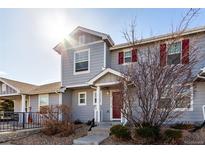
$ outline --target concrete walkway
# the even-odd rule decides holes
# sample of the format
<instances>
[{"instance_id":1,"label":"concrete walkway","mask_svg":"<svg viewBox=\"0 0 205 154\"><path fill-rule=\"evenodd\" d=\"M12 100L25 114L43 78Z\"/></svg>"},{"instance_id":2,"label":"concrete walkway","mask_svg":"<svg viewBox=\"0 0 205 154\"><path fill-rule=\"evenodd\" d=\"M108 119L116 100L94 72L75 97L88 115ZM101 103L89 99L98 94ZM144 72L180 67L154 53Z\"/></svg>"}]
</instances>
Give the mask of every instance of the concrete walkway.
<instances>
[{"instance_id":1,"label":"concrete walkway","mask_svg":"<svg viewBox=\"0 0 205 154\"><path fill-rule=\"evenodd\" d=\"M96 127L92 128L92 131L88 132L88 135L74 140L73 143L73 144L78 145L98 145L103 142L107 137L108 139L110 132L110 128L115 124L111 123L101 123Z\"/></svg>"}]
</instances>

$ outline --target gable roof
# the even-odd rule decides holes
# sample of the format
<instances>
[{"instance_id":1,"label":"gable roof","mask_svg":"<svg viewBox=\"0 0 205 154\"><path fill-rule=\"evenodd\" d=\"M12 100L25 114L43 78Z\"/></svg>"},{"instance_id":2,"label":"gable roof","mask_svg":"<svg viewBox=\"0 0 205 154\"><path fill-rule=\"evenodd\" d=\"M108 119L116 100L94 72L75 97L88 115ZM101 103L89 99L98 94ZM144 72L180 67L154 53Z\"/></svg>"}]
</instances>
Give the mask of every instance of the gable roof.
<instances>
[{"instance_id":1,"label":"gable roof","mask_svg":"<svg viewBox=\"0 0 205 154\"><path fill-rule=\"evenodd\" d=\"M109 41L107 42L111 45L109 46L114 46L114 42L110 36L109 34L104 33L92 30L84 27L79 26L77 27L68 35L72 36L79 31L81 31L97 36L102 38L102 40L104 40ZM63 47L64 42L63 44L63 42L67 39L64 39L64 40L57 44L53 49L60 54L61 54L61 51Z\"/></svg>"},{"instance_id":2,"label":"gable roof","mask_svg":"<svg viewBox=\"0 0 205 154\"><path fill-rule=\"evenodd\" d=\"M0 77L0 81L1 81L8 85L9 86L10 86L18 92L21 93L26 93L32 89L36 88L38 86L31 84L27 83L13 80L5 78Z\"/></svg>"},{"instance_id":3,"label":"gable roof","mask_svg":"<svg viewBox=\"0 0 205 154\"><path fill-rule=\"evenodd\" d=\"M177 33L167 33L169 34L165 34L152 37L144 39L138 40L136 41L136 45L148 44L149 43L157 42L165 40L170 39L177 36ZM205 26L201 27L199 27L191 29L189 29L182 33L182 36L192 35L193 34L205 32ZM132 46L132 44L128 43L121 43L123 44L119 44L112 47L109 49L112 51L119 49L121 49L128 48Z\"/></svg>"},{"instance_id":4,"label":"gable roof","mask_svg":"<svg viewBox=\"0 0 205 154\"><path fill-rule=\"evenodd\" d=\"M72 36L79 31L81 31L92 34L93 35L99 36L100 37L104 40L108 40L111 46L115 45L114 44L114 42L111 38L109 34L104 33L93 30L80 26L76 27L70 34Z\"/></svg>"},{"instance_id":5,"label":"gable roof","mask_svg":"<svg viewBox=\"0 0 205 154\"><path fill-rule=\"evenodd\" d=\"M0 81L6 84L17 91L18 93L27 94L36 94L49 93L53 93L57 92L60 88L61 84L60 82L56 82L48 84L42 85L36 85L23 82L18 81L5 78L0 77Z\"/></svg>"},{"instance_id":6,"label":"gable roof","mask_svg":"<svg viewBox=\"0 0 205 154\"><path fill-rule=\"evenodd\" d=\"M119 72L110 68L107 68L100 73L88 81L88 82L91 86L92 84L103 76L107 74L108 73L110 73L120 77L123 77L123 75Z\"/></svg>"}]
</instances>

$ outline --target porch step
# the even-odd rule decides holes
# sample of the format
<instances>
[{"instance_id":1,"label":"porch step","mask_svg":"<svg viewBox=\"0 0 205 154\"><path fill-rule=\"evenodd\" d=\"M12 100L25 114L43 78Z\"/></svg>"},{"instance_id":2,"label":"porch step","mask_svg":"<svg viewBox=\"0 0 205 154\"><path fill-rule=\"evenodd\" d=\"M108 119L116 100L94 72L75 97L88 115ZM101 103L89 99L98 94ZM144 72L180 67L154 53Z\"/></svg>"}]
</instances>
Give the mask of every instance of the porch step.
<instances>
[{"instance_id":1,"label":"porch step","mask_svg":"<svg viewBox=\"0 0 205 154\"><path fill-rule=\"evenodd\" d=\"M109 135L104 135L100 134L102 135L90 135L76 139L73 141L73 144L78 145L98 145L103 142L106 138L108 138Z\"/></svg>"},{"instance_id":2,"label":"porch step","mask_svg":"<svg viewBox=\"0 0 205 154\"><path fill-rule=\"evenodd\" d=\"M110 131L111 126L112 128L112 123L99 123L97 127L93 127L91 131L88 132L88 135L74 140L73 143L73 144L82 145L82 144L87 145L95 145L99 144L107 138L109 137Z\"/></svg>"}]
</instances>

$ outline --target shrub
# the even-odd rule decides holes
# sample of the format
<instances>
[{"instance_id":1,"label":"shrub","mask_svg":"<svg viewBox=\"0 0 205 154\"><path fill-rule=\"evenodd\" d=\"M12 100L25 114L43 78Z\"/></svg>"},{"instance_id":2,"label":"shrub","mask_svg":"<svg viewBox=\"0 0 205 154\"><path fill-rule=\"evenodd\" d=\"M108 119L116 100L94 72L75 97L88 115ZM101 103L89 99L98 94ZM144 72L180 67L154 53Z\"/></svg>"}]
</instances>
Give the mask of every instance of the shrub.
<instances>
[{"instance_id":1,"label":"shrub","mask_svg":"<svg viewBox=\"0 0 205 154\"><path fill-rule=\"evenodd\" d=\"M112 126L110 130L111 134L112 135L113 135L118 138L123 139L130 139L131 135L130 131L129 130L126 126L120 125L114 125L113 128Z\"/></svg>"},{"instance_id":2,"label":"shrub","mask_svg":"<svg viewBox=\"0 0 205 154\"><path fill-rule=\"evenodd\" d=\"M135 132L135 136L139 136L143 138L156 140L160 135L160 131L159 127L150 126L148 127L136 128Z\"/></svg>"},{"instance_id":3,"label":"shrub","mask_svg":"<svg viewBox=\"0 0 205 154\"><path fill-rule=\"evenodd\" d=\"M68 136L74 132L74 127L71 123L70 116L69 118L70 112L69 107L68 107L64 105L59 105L61 106L55 105L57 106L48 106L44 112L42 113L41 114L42 118L43 126L42 132L47 135L54 135L58 134L61 136ZM63 120L61 118L62 116Z\"/></svg>"},{"instance_id":4,"label":"shrub","mask_svg":"<svg viewBox=\"0 0 205 154\"><path fill-rule=\"evenodd\" d=\"M164 139L169 142L173 142L180 141L178 140L182 138L182 131L181 130L177 130L167 129L164 133Z\"/></svg>"},{"instance_id":5,"label":"shrub","mask_svg":"<svg viewBox=\"0 0 205 154\"><path fill-rule=\"evenodd\" d=\"M74 124L78 125L79 124L83 124L81 120L78 119L74 121Z\"/></svg>"},{"instance_id":6,"label":"shrub","mask_svg":"<svg viewBox=\"0 0 205 154\"><path fill-rule=\"evenodd\" d=\"M185 129L185 130L189 129L193 129L195 127L193 126L195 125L191 124L186 123L188 124L182 123L177 123L179 124L175 124L171 126L171 128L178 129Z\"/></svg>"}]
</instances>

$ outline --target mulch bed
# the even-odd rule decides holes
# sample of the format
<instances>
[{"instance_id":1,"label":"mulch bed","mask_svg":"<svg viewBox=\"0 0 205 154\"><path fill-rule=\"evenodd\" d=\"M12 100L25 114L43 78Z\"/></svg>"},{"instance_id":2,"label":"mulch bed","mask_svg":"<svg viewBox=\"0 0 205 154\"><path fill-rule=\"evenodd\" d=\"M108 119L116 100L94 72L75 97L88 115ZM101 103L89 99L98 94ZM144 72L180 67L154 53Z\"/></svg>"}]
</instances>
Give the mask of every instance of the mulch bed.
<instances>
[{"instance_id":1,"label":"mulch bed","mask_svg":"<svg viewBox=\"0 0 205 154\"><path fill-rule=\"evenodd\" d=\"M110 136L102 142L101 145L131 145L135 144L131 139L129 140L124 140L118 139L113 136Z\"/></svg>"},{"instance_id":2,"label":"mulch bed","mask_svg":"<svg viewBox=\"0 0 205 154\"><path fill-rule=\"evenodd\" d=\"M20 139L11 141L4 144L8 144L25 145L70 145L72 144L74 139L87 135L88 127L88 126L83 124L81 125L76 125L76 128L75 133L67 137L59 137L58 134L53 136L48 136L42 133L39 133L28 136Z\"/></svg>"},{"instance_id":3,"label":"mulch bed","mask_svg":"<svg viewBox=\"0 0 205 154\"><path fill-rule=\"evenodd\" d=\"M193 133L189 132L189 130L182 130L183 136L180 143L164 143L160 141L159 141L153 144L156 145L160 145L175 144L192 145L205 145L205 128L201 128L203 129L197 131ZM108 138L101 143L103 145L136 145L147 144L142 141L143 140L137 139L136 141L130 140L132 139L128 140L124 140L116 139L116 138L112 136L108 136L110 137Z\"/></svg>"}]
</instances>

